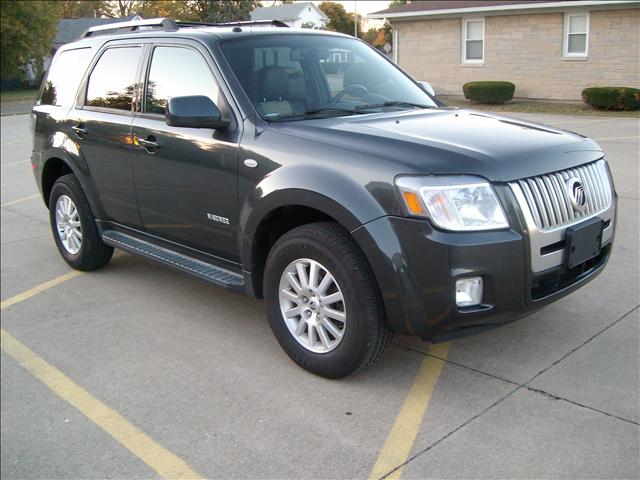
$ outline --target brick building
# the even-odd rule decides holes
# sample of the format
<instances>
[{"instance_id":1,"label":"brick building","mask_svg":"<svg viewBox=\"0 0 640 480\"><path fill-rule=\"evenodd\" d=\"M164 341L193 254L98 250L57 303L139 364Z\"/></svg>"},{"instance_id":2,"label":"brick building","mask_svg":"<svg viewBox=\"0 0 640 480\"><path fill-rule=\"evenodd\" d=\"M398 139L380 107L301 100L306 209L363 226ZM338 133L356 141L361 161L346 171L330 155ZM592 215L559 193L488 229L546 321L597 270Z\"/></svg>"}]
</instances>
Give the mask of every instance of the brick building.
<instances>
[{"instance_id":1,"label":"brick building","mask_svg":"<svg viewBox=\"0 0 640 480\"><path fill-rule=\"evenodd\" d=\"M582 89L589 86L621 86L640 87L640 0L541 1L478 1L414 1L368 15L372 18L386 18L392 24L395 59L416 79L429 81L439 94L461 95L463 83L476 80L507 80L516 83L516 97L571 100L580 99Z\"/></svg>"}]
</instances>

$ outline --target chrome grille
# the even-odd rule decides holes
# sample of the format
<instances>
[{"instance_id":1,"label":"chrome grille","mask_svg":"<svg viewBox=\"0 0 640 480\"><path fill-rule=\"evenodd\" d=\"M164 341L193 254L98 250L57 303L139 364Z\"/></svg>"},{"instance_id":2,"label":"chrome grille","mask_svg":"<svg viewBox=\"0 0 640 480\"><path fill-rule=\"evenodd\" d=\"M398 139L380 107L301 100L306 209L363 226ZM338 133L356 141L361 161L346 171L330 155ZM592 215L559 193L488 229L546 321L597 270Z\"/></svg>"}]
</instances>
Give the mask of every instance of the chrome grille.
<instances>
[{"instance_id":1,"label":"chrome grille","mask_svg":"<svg viewBox=\"0 0 640 480\"><path fill-rule=\"evenodd\" d=\"M599 213L609 208L612 200L611 190L604 160L594 162L577 167L534 177L522 179L516 182L522 191L530 212L537 227L541 230L550 230L571 224ZM583 186L586 198L586 202L583 211L573 207L566 185L566 181L573 177L577 178Z\"/></svg>"}]
</instances>

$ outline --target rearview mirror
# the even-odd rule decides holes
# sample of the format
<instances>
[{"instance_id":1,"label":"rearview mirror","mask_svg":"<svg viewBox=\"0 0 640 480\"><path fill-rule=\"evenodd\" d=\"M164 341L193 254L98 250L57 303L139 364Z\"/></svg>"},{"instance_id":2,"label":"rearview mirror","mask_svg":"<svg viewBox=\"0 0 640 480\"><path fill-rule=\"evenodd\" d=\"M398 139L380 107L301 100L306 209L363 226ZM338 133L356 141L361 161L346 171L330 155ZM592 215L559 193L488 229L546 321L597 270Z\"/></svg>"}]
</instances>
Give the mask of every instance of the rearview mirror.
<instances>
[{"instance_id":1,"label":"rearview mirror","mask_svg":"<svg viewBox=\"0 0 640 480\"><path fill-rule=\"evenodd\" d=\"M169 126L199 128L223 129L229 126L229 122L221 119L221 112L212 100L208 96L195 95L191 96L173 97L168 101L165 113L165 121Z\"/></svg>"},{"instance_id":2,"label":"rearview mirror","mask_svg":"<svg viewBox=\"0 0 640 480\"><path fill-rule=\"evenodd\" d=\"M435 92L433 88L429 82L423 81L417 81L418 85L426 92L432 96L435 97Z\"/></svg>"}]
</instances>

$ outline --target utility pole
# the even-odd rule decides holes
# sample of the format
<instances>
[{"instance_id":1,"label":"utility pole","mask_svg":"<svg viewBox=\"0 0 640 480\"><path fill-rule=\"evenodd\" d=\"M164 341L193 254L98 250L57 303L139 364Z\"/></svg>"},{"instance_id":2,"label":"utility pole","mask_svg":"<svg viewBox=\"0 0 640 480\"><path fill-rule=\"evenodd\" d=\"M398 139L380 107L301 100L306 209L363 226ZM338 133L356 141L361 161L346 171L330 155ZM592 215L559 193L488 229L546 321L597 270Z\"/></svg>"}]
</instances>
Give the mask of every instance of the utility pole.
<instances>
[{"instance_id":1,"label":"utility pole","mask_svg":"<svg viewBox=\"0 0 640 480\"><path fill-rule=\"evenodd\" d=\"M357 0L354 0L354 26L355 36L357 39L358 35L358 23L357 4Z\"/></svg>"}]
</instances>

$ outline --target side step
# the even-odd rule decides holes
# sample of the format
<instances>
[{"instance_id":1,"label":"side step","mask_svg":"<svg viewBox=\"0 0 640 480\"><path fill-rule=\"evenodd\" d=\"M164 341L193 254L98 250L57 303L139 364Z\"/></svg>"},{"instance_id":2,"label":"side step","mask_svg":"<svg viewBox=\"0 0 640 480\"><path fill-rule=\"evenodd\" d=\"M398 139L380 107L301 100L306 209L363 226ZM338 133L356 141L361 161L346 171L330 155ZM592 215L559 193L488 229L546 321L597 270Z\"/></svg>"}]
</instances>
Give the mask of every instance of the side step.
<instances>
[{"instance_id":1,"label":"side step","mask_svg":"<svg viewBox=\"0 0 640 480\"><path fill-rule=\"evenodd\" d=\"M244 279L242 275L230 271L193 258L156 245L151 243L114 230L105 230L101 236L104 243L120 249L144 256L169 266L231 290L244 291Z\"/></svg>"}]
</instances>

